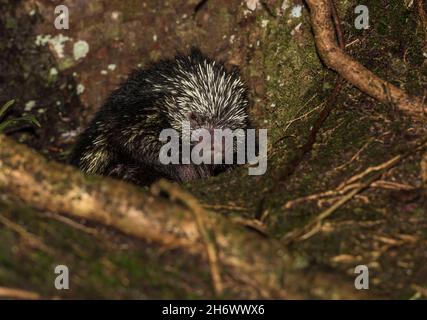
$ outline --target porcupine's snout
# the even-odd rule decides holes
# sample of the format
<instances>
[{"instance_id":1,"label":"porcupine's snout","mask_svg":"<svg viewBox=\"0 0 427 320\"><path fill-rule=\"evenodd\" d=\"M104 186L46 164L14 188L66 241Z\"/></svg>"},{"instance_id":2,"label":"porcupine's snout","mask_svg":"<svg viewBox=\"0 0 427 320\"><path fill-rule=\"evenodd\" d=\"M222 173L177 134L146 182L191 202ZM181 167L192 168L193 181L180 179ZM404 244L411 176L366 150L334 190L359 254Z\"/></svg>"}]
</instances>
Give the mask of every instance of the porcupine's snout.
<instances>
[{"instance_id":1,"label":"porcupine's snout","mask_svg":"<svg viewBox=\"0 0 427 320\"><path fill-rule=\"evenodd\" d=\"M206 129L207 135L206 141L204 141L204 137L200 136L198 142L201 146L203 150L209 152L209 156L212 164L219 164L223 163L225 159L226 154L229 152L233 152L233 147L226 143L226 139L228 134L228 131L221 129L217 129L209 128L211 129ZM219 160L221 163L215 163Z\"/></svg>"},{"instance_id":2,"label":"porcupine's snout","mask_svg":"<svg viewBox=\"0 0 427 320\"><path fill-rule=\"evenodd\" d=\"M225 156L226 152L228 152L228 150L226 150L225 135L224 137L223 132L223 130L219 129L216 130L212 129L210 130L211 142L211 151L214 155L216 154L221 155L222 160ZM221 133L222 133L222 134L218 134Z\"/></svg>"}]
</instances>

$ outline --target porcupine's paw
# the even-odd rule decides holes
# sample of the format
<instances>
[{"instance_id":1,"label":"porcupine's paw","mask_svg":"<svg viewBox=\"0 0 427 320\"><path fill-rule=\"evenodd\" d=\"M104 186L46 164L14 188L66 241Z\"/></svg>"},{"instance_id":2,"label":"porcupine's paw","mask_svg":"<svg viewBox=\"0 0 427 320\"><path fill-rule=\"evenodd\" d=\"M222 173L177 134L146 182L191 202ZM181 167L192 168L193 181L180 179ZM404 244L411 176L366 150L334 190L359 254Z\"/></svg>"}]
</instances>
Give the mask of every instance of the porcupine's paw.
<instances>
[{"instance_id":1,"label":"porcupine's paw","mask_svg":"<svg viewBox=\"0 0 427 320\"><path fill-rule=\"evenodd\" d=\"M202 165L187 164L184 164L180 165L176 165L176 174L178 178L178 180L182 182L186 182L194 180L207 178L211 176L211 172L206 166Z\"/></svg>"},{"instance_id":2,"label":"porcupine's paw","mask_svg":"<svg viewBox=\"0 0 427 320\"><path fill-rule=\"evenodd\" d=\"M139 170L138 169L135 165L123 164L116 164L111 167L111 168L108 173L109 176L121 179L130 182L137 183L138 181L138 174Z\"/></svg>"},{"instance_id":3,"label":"porcupine's paw","mask_svg":"<svg viewBox=\"0 0 427 320\"><path fill-rule=\"evenodd\" d=\"M109 176L119 179L141 186L147 186L153 183L161 177L156 171L143 165L135 163L124 164L123 162L118 164L112 165L108 173Z\"/></svg>"}]
</instances>

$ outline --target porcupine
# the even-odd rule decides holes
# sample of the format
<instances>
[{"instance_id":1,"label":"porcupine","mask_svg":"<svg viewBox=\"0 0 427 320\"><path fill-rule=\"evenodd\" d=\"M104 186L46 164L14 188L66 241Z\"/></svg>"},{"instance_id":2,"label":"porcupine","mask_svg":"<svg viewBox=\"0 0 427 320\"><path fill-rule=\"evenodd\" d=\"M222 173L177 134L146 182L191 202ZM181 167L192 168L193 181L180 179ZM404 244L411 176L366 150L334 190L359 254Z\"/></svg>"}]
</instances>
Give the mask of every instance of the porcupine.
<instances>
[{"instance_id":1,"label":"porcupine","mask_svg":"<svg viewBox=\"0 0 427 320\"><path fill-rule=\"evenodd\" d=\"M192 130L203 128L212 131L216 129L244 129L248 126L247 113L248 101L246 88L240 77L237 69L227 70L222 62L214 61L203 54L197 49L192 49L189 55L178 54L174 59L161 61L145 69L138 69L131 73L126 81L108 97L101 109L97 112L87 128L79 137L71 156L71 163L87 173L106 175L129 181L141 185L147 185L160 178L184 182L200 178L206 178L225 170L225 165L192 164L178 164L162 165L159 160L159 153L163 143L158 139L162 129L171 128L181 132L183 121L189 121Z\"/></svg>"}]
</instances>

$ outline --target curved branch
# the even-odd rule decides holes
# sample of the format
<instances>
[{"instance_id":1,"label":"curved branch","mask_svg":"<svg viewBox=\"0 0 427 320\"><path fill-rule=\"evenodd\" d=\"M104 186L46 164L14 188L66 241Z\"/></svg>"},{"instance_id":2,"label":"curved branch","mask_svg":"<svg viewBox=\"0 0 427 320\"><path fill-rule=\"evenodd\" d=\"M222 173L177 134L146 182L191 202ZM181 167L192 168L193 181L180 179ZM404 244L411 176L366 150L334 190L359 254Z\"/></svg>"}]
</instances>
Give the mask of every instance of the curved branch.
<instances>
[{"instance_id":1,"label":"curved branch","mask_svg":"<svg viewBox=\"0 0 427 320\"><path fill-rule=\"evenodd\" d=\"M331 14L332 10L330 0L305 0L310 10L311 23L318 52L324 63L330 68L339 74L350 83L360 89L360 90L383 103L393 103L402 111L409 115L417 117L424 117L427 106L420 97L414 97L410 96L400 89L386 81L383 80L352 58L348 55L338 46Z\"/></svg>"}]
</instances>

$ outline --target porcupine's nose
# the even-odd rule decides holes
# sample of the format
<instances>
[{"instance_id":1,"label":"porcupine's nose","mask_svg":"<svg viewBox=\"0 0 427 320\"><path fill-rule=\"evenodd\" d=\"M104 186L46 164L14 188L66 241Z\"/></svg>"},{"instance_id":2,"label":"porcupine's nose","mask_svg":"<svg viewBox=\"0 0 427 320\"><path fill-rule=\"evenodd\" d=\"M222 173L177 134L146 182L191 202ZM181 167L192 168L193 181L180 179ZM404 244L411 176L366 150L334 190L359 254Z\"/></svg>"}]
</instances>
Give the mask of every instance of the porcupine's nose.
<instances>
[{"instance_id":1,"label":"porcupine's nose","mask_svg":"<svg viewBox=\"0 0 427 320\"><path fill-rule=\"evenodd\" d=\"M209 131L211 138L211 151L215 153L219 152L223 154L224 156L225 152L225 138L221 133L221 129L216 129L218 131L216 135L215 133L215 129L211 129Z\"/></svg>"},{"instance_id":2,"label":"porcupine's nose","mask_svg":"<svg viewBox=\"0 0 427 320\"><path fill-rule=\"evenodd\" d=\"M216 142L215 139L215 130L213 129L209 129L209 131L211 139L211 151L214 151Z\"/></svg>"},{"instance_id":3,"label":"porcupine's nose","mask_svg":"<svg viewBox=\"0 0 427 320\"><path fill-rule=\"evenodd\" d=\"M225 137L223 137L221 133L221 129L207 128L206 130L208 131L210 139L210 142L204 140L202 135L198 138L198 143L202 143L204 145L209 148L209 145L205 145L210 143L210 151L208 148L211 159L211 163L213 163L218 160L218 161L222 160L225 156ZM218 132L214 131L218 130Z\"/></svg>"}]
</instances>

